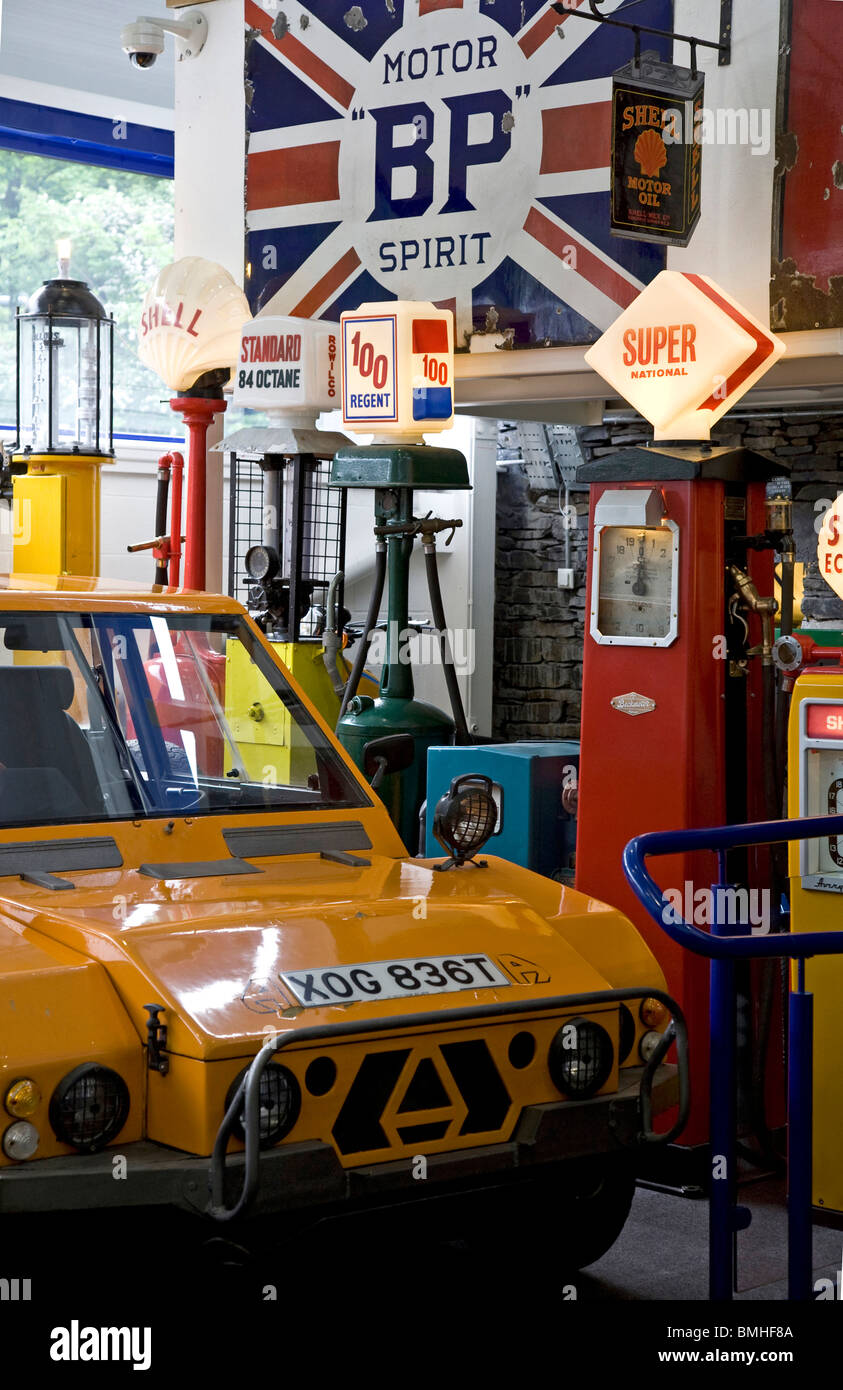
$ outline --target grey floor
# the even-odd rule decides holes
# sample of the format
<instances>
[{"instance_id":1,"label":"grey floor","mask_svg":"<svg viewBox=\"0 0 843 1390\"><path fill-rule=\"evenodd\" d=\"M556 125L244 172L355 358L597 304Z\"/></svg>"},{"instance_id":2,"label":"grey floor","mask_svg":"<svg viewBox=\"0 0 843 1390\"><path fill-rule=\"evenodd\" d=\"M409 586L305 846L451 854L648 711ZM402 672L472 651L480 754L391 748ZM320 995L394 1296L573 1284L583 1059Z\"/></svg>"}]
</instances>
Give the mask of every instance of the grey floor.
<instances>
[{"instance_id":1,"label":"grey floor","mask_svg":"<svg viewBox=\"0 0 843 1390\"><path fill-rule=\"evenodd\" d=\"M708 1205L705 1200L694 1200L638 1187L624 1232L607 1255L579 1275L578 1298L596 1300L703 1300L707 1298L708 1272L707 1257ZM783 1183L770 1178L742 1185L739 1200L753 1211L752 1225L738 1236L738 1301L786 1299L787 1290L787 1221ZM840 1280L843 1255L843 1231L814 1226L814 1279L825 1277Z\"/></svg>"}]
</instances>

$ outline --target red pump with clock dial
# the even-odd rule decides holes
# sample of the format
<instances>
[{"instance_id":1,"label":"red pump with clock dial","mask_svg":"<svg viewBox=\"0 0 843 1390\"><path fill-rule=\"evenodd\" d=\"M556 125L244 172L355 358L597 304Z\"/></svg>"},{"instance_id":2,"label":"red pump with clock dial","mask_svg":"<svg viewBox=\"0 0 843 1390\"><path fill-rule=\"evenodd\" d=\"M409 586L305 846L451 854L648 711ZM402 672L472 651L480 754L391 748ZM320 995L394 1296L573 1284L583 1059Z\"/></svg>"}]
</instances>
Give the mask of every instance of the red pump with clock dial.
<instances>
[{"instance_id":1,"label":"red pump with clock dial","mask_svg":"<svg viewBox=\"0 0 843 1390\"><path fill-rule=\"evenodd\" d=\"M766 536L765 483L782 467L748 451L697 447L630 449L581 467L578 481L589 483L591 495L578 824L576 887L621 907L641 931L665 971L669 988L688 1018L692 1072L692 1113L682 1144L703 1146L708 1134L708 962L677 947L652 921L628 886L622 869L622 852L628 840L639 833L765 819L762 663L751 658L751 649L765 645L761 617L747 605L729 571L734 566L757 595L773 595L773 548ZM687 885L707 889L715 876L706 857L676 857L660 862L659 882L688 902ZM769 884L765 851L755 861L729 864L730 877L737 883ZM753 1034L756 993L747 980L745 1033Z\"/></svg>"}]
</instances>

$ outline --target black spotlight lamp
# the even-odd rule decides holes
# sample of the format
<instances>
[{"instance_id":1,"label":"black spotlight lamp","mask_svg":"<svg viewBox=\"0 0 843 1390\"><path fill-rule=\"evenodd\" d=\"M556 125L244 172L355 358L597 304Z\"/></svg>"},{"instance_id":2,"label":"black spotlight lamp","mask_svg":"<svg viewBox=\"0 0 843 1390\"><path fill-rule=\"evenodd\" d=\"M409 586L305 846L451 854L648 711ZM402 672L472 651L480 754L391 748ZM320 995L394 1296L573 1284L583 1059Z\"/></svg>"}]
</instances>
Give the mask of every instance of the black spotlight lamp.
<instances>
[{"instance_id":1,"label":"black spotlight lamp","mask_svg":"<svg viewBox=\"0 0 843 1390\"><path fill-rule=\"evenodd\" d=\"M444 863L434 867L443 871L452 867L459 867L470 861L477 867L486 867L485 861L478 861L473 858L495 831L498 815L490 778L477 774L467 774L453 779L448 792L439 800L434 812L433 829L434 836L450 856Z\"/></svg>"}]
</instances>

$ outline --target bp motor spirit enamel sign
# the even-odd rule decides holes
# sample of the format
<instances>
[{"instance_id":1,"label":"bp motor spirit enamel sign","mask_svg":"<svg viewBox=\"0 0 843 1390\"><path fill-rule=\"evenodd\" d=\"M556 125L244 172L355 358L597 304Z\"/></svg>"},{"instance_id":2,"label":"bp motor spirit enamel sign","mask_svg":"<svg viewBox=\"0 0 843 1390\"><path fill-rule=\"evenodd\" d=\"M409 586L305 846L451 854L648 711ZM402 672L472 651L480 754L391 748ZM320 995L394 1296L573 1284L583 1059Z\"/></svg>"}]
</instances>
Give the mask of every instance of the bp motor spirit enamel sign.
<instances>
[{"instance_id":1,"label":"bp motor spirit enamel sign","mask_svg":"<svg viewBox=\"0 0 843 1390\"><path fill-rule=\"evenodd\" d=\"M276 0L245 0L248 87L247 224L247 289L254 312L334 319L366 302L422 300L455 312L455 349L464 350L471 332L509 332L514 347L593 342L664 266L664 248L614 238L609 227L613 72L631 57L631 34L554 12L543 0ZM671 27L671 0L606 0L601 12L664 28Z\"/></svg>"}]
</instances>

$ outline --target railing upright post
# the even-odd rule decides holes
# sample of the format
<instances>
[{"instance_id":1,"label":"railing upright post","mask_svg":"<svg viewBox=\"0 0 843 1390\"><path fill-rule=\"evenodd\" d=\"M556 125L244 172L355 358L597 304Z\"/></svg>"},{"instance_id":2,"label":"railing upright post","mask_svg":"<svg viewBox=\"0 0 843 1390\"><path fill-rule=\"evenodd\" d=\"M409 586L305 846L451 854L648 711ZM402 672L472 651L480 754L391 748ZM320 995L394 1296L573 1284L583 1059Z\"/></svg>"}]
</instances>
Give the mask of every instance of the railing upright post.
<instances>
[{"instance_id":1,"label":"railing upright post","mask_svg":"<svg viewBox=\"0 0 843 1390\"><path fill-rule=\"evenodd\" d=\"M712 958L710 968L710 1128L711 1162L709 1217L709 1296L712 1301L731 1301L733 1293L734 1238L734 1197L736 1189L736 1067L735 978L734 960L726 958ZM723 900L719 890L722 885L714 885L715 920L711 928L712 935L726 935L728 928L720 919Z\"/></svg>"},{"instance_id":2,"label":"railing upright post","mask_svg":"<svg viewBox=\"0 0 843 1390\"><path fill-rule=\"evenodd\" d=\"M812 1282L812 1109L813 1073L813 995L805 991L805 962L801 959L798 963L797 989L791 991L789 1002L788 1112L788 1298L793 1301L811 1301L813 1297Z\"/></svg>"}]
</instances>

